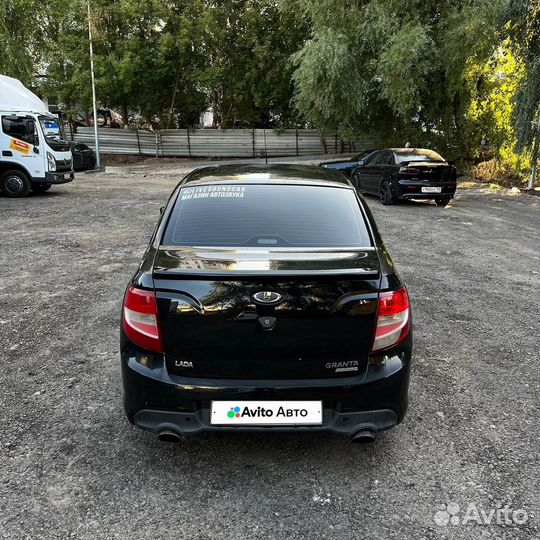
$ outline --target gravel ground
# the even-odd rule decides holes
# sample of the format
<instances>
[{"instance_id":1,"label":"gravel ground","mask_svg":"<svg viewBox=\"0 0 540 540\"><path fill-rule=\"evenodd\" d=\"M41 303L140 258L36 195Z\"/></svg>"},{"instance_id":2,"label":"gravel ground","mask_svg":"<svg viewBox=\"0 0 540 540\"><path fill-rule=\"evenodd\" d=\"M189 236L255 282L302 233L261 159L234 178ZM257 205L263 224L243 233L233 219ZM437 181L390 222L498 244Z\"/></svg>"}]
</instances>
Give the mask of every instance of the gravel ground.
<instances>
[{"instance_id":1,"label":"gravel ground","mask_svg":"<svg viewBox=\"0 0 540 540\"><path fill-rule=\"evenodd\" d=\"M355 445L330 435L210 434L173 446L128 425L122 410L118 344L118 322L122 292L141 256L163 204L180 177L192 164L114 168L106 173L79 175L73 184L53 188L48 194L18 200L0 199L1 230L0 333L2 375L0 385L0 537L14 539L249 539L344 539L537 538L540 517L539 402L540 224L540 199L530 196L462 190L450 208L442 209L426 202L383 207L373 197L367 200L411 294L415 318L415 350L409 414L404 424L380 436L372 446ZM492 513L508 504L511 526Z\"/></svg>"}]
</instances>

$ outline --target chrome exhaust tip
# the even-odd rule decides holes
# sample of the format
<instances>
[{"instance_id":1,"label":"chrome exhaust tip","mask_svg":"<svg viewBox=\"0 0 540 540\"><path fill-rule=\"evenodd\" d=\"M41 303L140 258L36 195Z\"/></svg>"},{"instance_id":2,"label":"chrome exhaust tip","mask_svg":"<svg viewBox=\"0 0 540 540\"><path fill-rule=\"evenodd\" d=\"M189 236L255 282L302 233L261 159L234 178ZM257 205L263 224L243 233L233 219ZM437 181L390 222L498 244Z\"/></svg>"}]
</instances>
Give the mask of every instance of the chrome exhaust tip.
<instances>
[{"instance_id":1,"label":"chrome exhaust tip","mask_svg":"<svg viewBox=\"0 0 540 540\"><path fill-rule=\"evenodd\" d=\"M351 439L353 443L367 444L375 442L375 433L370 430L360 430L353 435Z\"/></svg>"},{"instance_id":2,"label":"chrome exhaust tip","mask_svg":"<svg viewBox=\"0 0 540 540\"><path fill-rule=\"evenodd\" d=\"M158 438L161 442L176 443L180 442L181 440L181 436L177 433L173 431L169 430L164 430L158 433Z\"/></svg>"}]
</instances>

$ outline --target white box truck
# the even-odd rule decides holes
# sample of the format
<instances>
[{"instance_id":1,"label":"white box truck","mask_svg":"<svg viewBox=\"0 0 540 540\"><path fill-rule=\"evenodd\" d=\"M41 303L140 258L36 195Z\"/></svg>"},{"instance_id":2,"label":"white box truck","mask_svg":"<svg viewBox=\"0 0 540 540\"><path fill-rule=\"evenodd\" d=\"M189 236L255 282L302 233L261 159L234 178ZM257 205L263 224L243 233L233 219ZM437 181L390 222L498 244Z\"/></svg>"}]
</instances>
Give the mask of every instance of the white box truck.
<instances>
[{"instance_id":1,"label":"white box truck","mask_svg":"<svg viewBox=\"0 0 540 540\"><path fill-rule=\"evenodd\" d=\"M37 96L27 89L17 80L0 74L0 192L7 197L23 197L31 191L38 192L46 192L52 185L70 182L74 179L72 148L63 135L63 127L58 118L50 113L44 103Z\"/></svg>"}]
</instances>

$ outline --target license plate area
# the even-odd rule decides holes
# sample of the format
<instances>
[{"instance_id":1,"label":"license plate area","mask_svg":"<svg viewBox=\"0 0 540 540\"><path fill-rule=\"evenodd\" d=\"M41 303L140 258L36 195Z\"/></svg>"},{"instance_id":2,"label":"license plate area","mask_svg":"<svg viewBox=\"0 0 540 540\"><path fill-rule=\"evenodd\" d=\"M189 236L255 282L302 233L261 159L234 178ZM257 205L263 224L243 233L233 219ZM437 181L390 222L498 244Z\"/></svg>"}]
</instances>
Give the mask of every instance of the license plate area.
<instances>
[{"instance_id":1,"label":"license plate area","mask_svg":"<svg viewBox=\"0 0 540 540\"><path fill-rule=\"evenodd\" d=\"M322 401L231 401L211 401L210 422L213 425L256 426L310 425L321 425L323 412Z\"/></svg>"},{"instance_id":2,"label":"license plate area","mask_svg":"<svg viewBox=\"0 0 540 540\"><path fill-rule=\"evenodd\" d=\"M432 187L426 186L421 188L421 192L424 193L441 193L442 189L441 187Z\"/></svg>"}]
</instances>

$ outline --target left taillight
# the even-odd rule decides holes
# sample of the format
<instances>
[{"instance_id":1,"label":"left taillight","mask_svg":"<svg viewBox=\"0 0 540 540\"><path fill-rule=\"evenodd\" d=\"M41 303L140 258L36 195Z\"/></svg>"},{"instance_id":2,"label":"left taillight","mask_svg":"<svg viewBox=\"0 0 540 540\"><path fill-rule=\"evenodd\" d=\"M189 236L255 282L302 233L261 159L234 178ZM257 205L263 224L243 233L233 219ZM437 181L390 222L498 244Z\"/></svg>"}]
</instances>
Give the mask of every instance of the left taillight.
<instances>
[{"instance_id":1,"label":"left taillight","mask_svg":"<svg viewBox=\"0 0 540 540\"><path fill-rule=\"evenodd\" d=\"M396 345L405 339L409 332L410 328L410 306L407 292L405 287L394 291L380 293L378 308L377 319L374 339L371 352L375 352L383 350Z\"/></svg>"},{"instance_id":2,"label":"left taillight","mask_svg":"<svg viewBox=\"0 0 540 540\"><path fill-rule=\"evenodd\" d=\"M158 319L157 304L155 292L138 289L129 285L124 299L123 314L123 326L126 336L132 341L143 348L157 352L163 352L163 347L159 329Z\"/></svg>"},{"instance_id":3,"label":"left taillight","mask_svg":"<svg viewBox=\"0 0 540 540\"><path fill-rule=\"evenodd\" d=\"M405 166L400 168L398 172L402 174L419 174L421 171L418 169L413 167Z\"/></svg>"}]
</instances>

